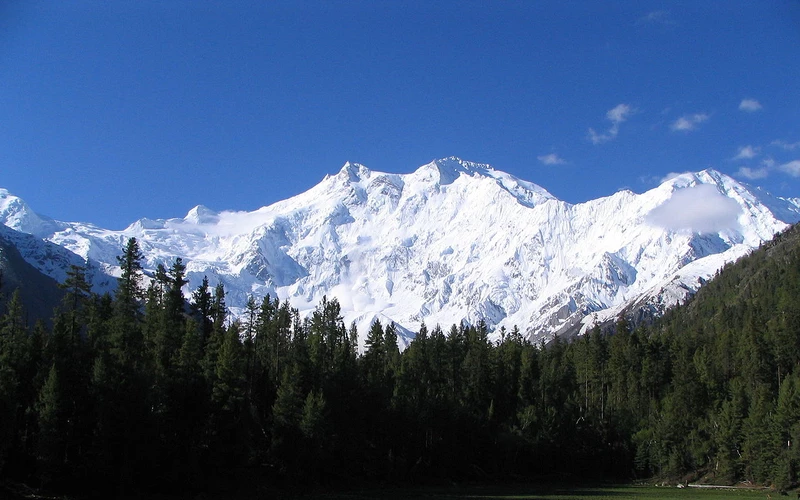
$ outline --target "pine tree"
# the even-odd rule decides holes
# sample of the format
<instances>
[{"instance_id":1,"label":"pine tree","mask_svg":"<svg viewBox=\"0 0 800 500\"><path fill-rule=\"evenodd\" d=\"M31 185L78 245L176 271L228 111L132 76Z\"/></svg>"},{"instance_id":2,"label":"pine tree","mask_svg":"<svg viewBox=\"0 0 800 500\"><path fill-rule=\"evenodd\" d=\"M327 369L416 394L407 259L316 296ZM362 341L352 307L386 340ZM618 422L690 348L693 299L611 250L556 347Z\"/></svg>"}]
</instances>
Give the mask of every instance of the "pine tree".
<instances>
[{"instance_id":1,"label":"pine tree","mask_svg":"<svg viewBox=\"0 0 800 500\"><path fill-rule=\"evenodd\" d=\"M215 288L214 296L211 307L211 317L212 321L210 334L207 338L204 348L205 354L203 362L205 378L213 383L216 377L217 360L225 338L226 328L225 323L227 318L228 312L225 301L225 292L223 283L218 283Z\"/></svg>"},{"instance_id":2,"label":"pine tree","mask_svg":"<svg viewBox=\"0 0 800 500\"><path fill-rule=\"evenodd\" d=\"M296 370L287 370L284 373L278 390L276 399L272 407L273 418L271 452L273 456L284 469L295 467L299 456L299 440L301 435L299 426L303 413L303 400L301 396L297 381L299 374Z\"/></svg>"},{"instance_id":3,"label":"pine tree","mask_svg":"<svg viewBox=\"0 0 800 500\"><path fill-rule=\"evenodd\" d=\"M218 331L223 331L228 314L228 310L226 304L225 295L226 295L224 286L221 282L216 285L211 307L211 315L213 326L213 330Z\"/></svg>"},{"instance_id":4,"label":"pine tree","mask_svg":"<svg viewBox=\"0 0 800 500\"><path fill-rule=\"evenodd\" d=\"M385 345L385 336L383 328L379 320L375 319L368 333L365 343L366 348L362 360L366 380L368 385L379 390L383 387L387 353Z\"/></svg>"},{"instance_id":5,"label":"pine tree","mask_svg":"<svg viewBox=\"0 0 800 500\"><path fill-rule=\"evenodd\" d=\"M160 321L156 327L154 339L156 376L160 379L168 378L173 361L177 357L185 330L184 299L182 288L186 283L185 274L185 264L177 257L166 276L166 292L163 296L163 304L159 315Z\"/></svg>"},{"instance_id":6,"label":"pine tree","mask_svg":"<svg viewBox=\"0 0 800 500\"><path fill-rule=\"evenodd\" d=\"M393 394L397 375L400 369L400 353L398 344L397 327L395 323L391 322L385 330L383 345L385 352L385 361L384 370L387 387L387 393Z\"/></svg>"},{"instance_id":7,"label":"pine tree","mask_svg":"<svg viewBox=\"0 0 800 500\"><path fill-rule=\"evenodd\" d=\"M302 416L299 423L299 428L303 437L301 467L310 472L312 477L317 478L323 475L327 460L326 446L331 442L327 434L326 402L322 392L316 392L312 390L307 396L303 405Z\"/></svg>"},{"instance_id":8,"label":"pine tree","mask_svg":"<svg viewBox=\"0 0 800 500\"><path fill-rule=\"evenodd\" d=\"M122 255L117 258L120 265L121 271L114 303L115 308L111 335L112 349L118 363L126 367L125 370L135 370L143 360L145 348L142 327L142 301L144 294L142 287L142 263L143 255L135 238L130 238L127 243Z\"/></svg>"},{"instance_id":9,"label":"pine tree","mask_svg":"<svg viewBox=\"0 0 800 500\"><path fill-rule=\"evenodd\" d=\"M493 406L491 396L491 372L490 345L488 341L488 329L482 320L477 327L470 327L466 328L467 349L462 366L464 377L464 390L463 397L464 403L471 411L475 412L475 416L481 419L488 419L490 415L490 406Z\"/></svg>"},{"instance_id":10,"label":"pine tree","mask_svg":"<svg viewBox=\"0 0 800 500\"><path fill-rule=\"evenodd\" d=\"M796 370L785 377L779 393L775 415L775 425L778 442L776 443L779 450L774 471L772 475L772 482L778 488L783 490L787 489L796 483L800 477L800 453L797 448L800 444L800 377Z\"/></svg>"},{"instance_id":11,"label":"pine tree","mask_svg":"<svg viewBox=\"0 0 800 500\"><path fill-rule=\"evenodd\" d=\"M142 262L144 256L135 237L131 237L127 242L122 255L117 257L121 272L118 282L118 286L116 294L117 305L124 310L125 315L133 316L139 310L139 301L143 298L144 294L142 287Z\"/></svg>"},{"instance_id":12,"label":"pine tree","mask_svg":"<svg viewBox=\"0 0 800 500\"><path fill-rule=\"evenodd\" d=\"M191 309L193 314L196 318L200 325L200 341L204 344L210 336L213 328L212 315L212 297L209 291L209 284L208 277L205 275L200 286L193 292L192 297Z\"/></svg>"},{"instance_id":13,"label":"pine tree","mask_svg":"<svg viewBox=\"0 0 800 500\"><path fill-rule=\"evenodd\" d=\"M38 441L38 455L42 468L42 476L46 483L52 481L62 473L62 466L64 461L66 425L66 410L62 384L55 363L50 368L48 376L41 390L37 406L39 432Z\"/></svg>"},{"instance_id":14,"label":"pine tree","mask_svg":"<svg viewBox=\"0 0 800 500\"><path fill-rule=\"evenodd\" d=\"M312 390L306 397L299 427L307 441L314 446L319 446L323 441L325 433L325 415L326 403L322 392L316 392Z\"/></svg>"},{"instance_id":15,"label":"pine tree","mask_svg":"<svg viewBox=\"0 0 800 500\"><path fill-rule=\"evenodd\" d=\"M18 290L13 293L7 305L7 313L0 318L0 471L2 471L11 449L16 445L26 403L25 398L27 389L31 382L27 368L30 364L31 360L26 328L24 328L23 313Z\"/></svg>"},{"instance_id":16,"label":"pine tree","mask_svg":"<svg viewBox=\"0 0 800 500\"><path fill-rule=\"evenodd\" d=\"M181 444L188 455L187 460L197 460L196 456L192 457L202 445L203 430L207 422L208 402L208 389L204 378L201 364L202 358L202 344L197 323L188 320L176 364L176 371L178 394L178 407L176 411L181 417Z\"/></svg>"},{"instance_id":17,"label":"pine tree","mask_svg":"<svg viewBox=\"0 0 800 500\"><path fill-rule=\"evenodd\" d=\"M244 395L245 371L244 360L241 355L242 347L239 337L240 330L238 322L234 322L227 330L220 346L215 369L215 376L212 387L212 400L222 410L228 412L238 412Z\"/></svg>"},{"instance_id":18,"label":"pine tree","mask_svg":"<svg viewBox=\"0 0 800 500\"><path fill-rule=\"evenodd\" d=\"M91 286L86 278L86 266L71 265L67 273L67 277L63 284L59 285L62 289L66 290L66 294L63 300L63 304L69 319L69 331L68 336L70 340L70 347L74 350L78 342L80 334L79 330L84 323L84 318L85 306L91 294Z\"/></svg>"},{"instance_id":19,"label":"pine tree","mask_svg":"<svg viewBox=\"0 0 800 500\"><path fill-rule=\"evenodd\" d=\"M751 394L751 398L747 416L743 423L743 458L745 462L745 477L755 483L762 484L773 476L778 448L774 445L778 442L775 435L774 406L769 394L769 390L765 384L755 386L755 392Z\"/></svg>"}]
</instances>

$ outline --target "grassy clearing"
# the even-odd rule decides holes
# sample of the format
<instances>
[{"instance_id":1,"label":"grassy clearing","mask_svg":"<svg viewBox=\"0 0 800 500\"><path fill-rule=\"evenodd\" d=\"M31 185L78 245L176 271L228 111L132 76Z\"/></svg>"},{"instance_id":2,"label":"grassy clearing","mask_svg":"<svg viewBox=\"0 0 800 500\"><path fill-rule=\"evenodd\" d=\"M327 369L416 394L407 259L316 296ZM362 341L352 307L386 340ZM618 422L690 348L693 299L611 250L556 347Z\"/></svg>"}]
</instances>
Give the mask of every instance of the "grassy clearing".
<instances>
[{"instance_id":1,"label":"grassy clearing","mask_svg":"<svg viewBox=\"0 0 800 500\"><path fill-rule=\"evenodd\" d=\"M789 497L781 497L777 492L764 490L726 489L725 490L624 485L620 486L576 487L566 487L531 485L512 485L508 486L487 486L419 489L376 489L307 497L322 500L365 500L369 499L406 500L452 500L461 499L484 500L672 500L712 500L716 499L757 500L788 498L796 498L793 492Z\"/></svg>"}]
</instances>

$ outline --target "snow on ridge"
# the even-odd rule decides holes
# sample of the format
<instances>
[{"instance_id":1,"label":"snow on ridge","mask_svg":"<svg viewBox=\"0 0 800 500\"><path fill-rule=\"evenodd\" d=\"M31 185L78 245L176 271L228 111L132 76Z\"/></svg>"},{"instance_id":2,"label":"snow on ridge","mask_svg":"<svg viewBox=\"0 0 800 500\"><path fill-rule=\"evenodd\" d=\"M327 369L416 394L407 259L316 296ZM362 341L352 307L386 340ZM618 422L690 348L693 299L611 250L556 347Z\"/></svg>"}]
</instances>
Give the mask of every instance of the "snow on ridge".
<instances>
[{"instance_id":1,"label":"snow on ridge","mask_svg":"<svg viewBox=\"0 0 800 500\"><path fill-rule=\"evenodd\" d=\"M20 198L12 194L7 189L0 189L0 223L20 232L38 235L54 230L57 225L55 221L37 214Z\"/></svg>"},{"instance_id":2,"label":"snow on ridge","mask_svg":"<svg viewBox=\"0 0 800 500\"><path fill-rule=\"evenodd\" d=\"M726 262L744 254L800 216L799 202L772 197L712 170L677 175L641 195L627 191L573 205L557 199L541 187L485 165L453 157L432 161L407 174L382 173L351 161L303 194L251 211L215 211L198 204L184 218L140 220L121 231L109 231L86 224L56 222L39 236L72 251L114 274L117 256L131 235L140 241L147 271L180 257L187 263L188 291L196 287L204 277L225 283L230 309L240 312L249 295L278 297L307 312L325 296L339 298L346 323L354 321L361 327L375 319L397 322L406 341L424 320L429 327L483 319L493 328L520 326L531 339L541 338L577 325L583 328L634 303L671 304L683 299ZM11 195L1 190L0 215L11 212L5 208ZM681 211L699 199L708 204Z\"/></svg>"}]
</instances>

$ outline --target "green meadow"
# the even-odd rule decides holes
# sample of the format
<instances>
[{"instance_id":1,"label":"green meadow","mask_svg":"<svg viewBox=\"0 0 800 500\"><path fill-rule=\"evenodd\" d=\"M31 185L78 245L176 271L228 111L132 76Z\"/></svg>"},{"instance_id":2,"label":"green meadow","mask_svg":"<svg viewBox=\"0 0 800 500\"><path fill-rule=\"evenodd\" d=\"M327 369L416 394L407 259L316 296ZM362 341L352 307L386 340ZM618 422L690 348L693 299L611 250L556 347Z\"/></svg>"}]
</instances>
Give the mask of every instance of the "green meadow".
<instances>
[{"instance_id":1,"label":"green meadow","mask_svg":"<svg viewBox=\"0 0 800 500\"><path fill-rule=\"evenodd\" d=\"M489 486L413 489L373 489L334 494L312 495L305 498L332 500L400 499L407 500L451 500L462 499L485 500L668 500L672 499L689 500L734 499L745 500L749 499L796 498L797 494L792 492L782 497L778 492L764 489L731 489L687 488L626 485L569 487L530 485L510 485L508 486Z\"/></svg>"}]
</instances>

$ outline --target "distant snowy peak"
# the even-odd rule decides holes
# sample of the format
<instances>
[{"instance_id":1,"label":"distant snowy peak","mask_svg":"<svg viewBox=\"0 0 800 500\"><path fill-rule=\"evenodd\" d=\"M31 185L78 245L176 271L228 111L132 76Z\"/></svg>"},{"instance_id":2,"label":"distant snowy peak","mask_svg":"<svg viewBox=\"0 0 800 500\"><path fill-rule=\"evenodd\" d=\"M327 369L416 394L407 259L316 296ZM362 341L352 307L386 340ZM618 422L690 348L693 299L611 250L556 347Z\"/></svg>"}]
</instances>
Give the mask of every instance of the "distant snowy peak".
<instances>
[{"instance_id":1,"label":"distant snowy peak","mask_svg":"<svg viewBox=\"0 0 800 500\"><path fill-rule=\"evenodd\" d=\"M196 224L214 224L220 221L219 213L209 208L202 205L198 205L189 211L184 220L186 222Z\"/></svg>"},{"instance_id":2,"label":"distant snowy peak","mask_svg":"<svg viewBox=\"0 0 800 500\"><path fill-rule=\"evenodd\" d=\"M715 233L729 234L733 231L742 235L750 246L756 246L765 239L769 239L786 224L800 219L800 204L797 200L778 198L763 190L749 186L713 169L709 169L694 173L685 173L671 178L642 196L649 196L660 205L649 213L647 220L668 230L678 232Z\"/></svg>"},{"instance_id":3,"label":"distant snowy peak","mask_svg":"<svg viewBox=\"0 0 800 500\"><path fill-rule=\"evenodd\" d=\"M784 198L776 197L761 188L744 183L714 169L706 169L698 172L689 172L676 175L667 179L658 187L652 191L665 190L673 192L680 189L695 187L699 185L711 185L716 187L720 194L744 201L752 205L760 203L766 205L773 204L783 209L788 207L792 213L800 213L800 198Z\"/></svg>"},{"instance_id":4,"label":"distant snowy peak","mask_svg":"<svg viewBox=\"0 0 800 500\"><path fill-rule=\"evenodd\" d=\"M356 203L366 201L370 195L399 197L404 194L408 197L412 194L437 193L445 191L462 178L494 183L513 197L520 204L529 208L547 201L557 199L553 195L540 186L495 169L489 165L466 161L454 156L433 161L420 167L410 174L394 174L372 171L362 164L347 162L335 176L327 176L321 185L330 184L329 192L344 189L350 190L345 200ZM407 187L415 193L405 192Z\"/></svg>"},{"instance_id":5,"label":"distant snowy peak","mask_svg":"<svg viewBox=\"0 0 800 500\"><path fill-rule=\"evenodd\" d=\"M448 185L452 183L463 174L470 176L478 176L491 177L490 173L494 170L488 165L468 162L456 157L451 157L443 159L435 160L419 168L415 173L421 177L427 176L431 181L435 182L439 185Z\"/></svg>"},{"instance_id":6,"label":"distant snowy peak","mask_svg":"<svg viewBox=\"0 0 800 500\"><path fill-rule=\"evenodd\" d=\"M662 196L670 197L672 193L683 189L692 188L703 185L712 186L723 195L733 192L748 192L748 188L729 176L712 169L707 169L697 172L688 172L674 175L669 177L662 181L661 185L648 192L655 193L662 193Z\"/></svg>"},{"instance_id":7,"label":"distant snowy peak","mask_svg":"<svg viewBox=\"0 0 800 500\"><path fill-rule=\"evenodd\" d=\"M475 178L491 179L513 196L524 206L531 207L546 201L557 199L542 187L530 182L524 181L504 172L496 170L488 164L483 164L466 161L456 157L449 157L444 159L436 160L419 168L413 175L430 175L430 179L434 180L440 185L446 185L451 184L462 175Z\"/></svg>"},{"instance_id":8,"label":"distant snowy peak","mask_svg":"<svg viewBox=\"0 0 800 500\"><path fill-rule=\"evenodd\" d=\"M360 182L369 178L372 174L371 170L365 166L357 163L352 163L347 161L337 175L349 182Z\"/></svg>"},{"instance_id":9,"label":"distant snowy peak","mask_svg":"<svg viewBox=\"0 0 800 500\"><path fill-rule=\"evenodd\" d=\"M8 192L6 189L0 188L0 223L17 231L30 234L39 235L54 231L58 226L55 221L38 215L20 198Z\"/></svg>"}]
</instances>

